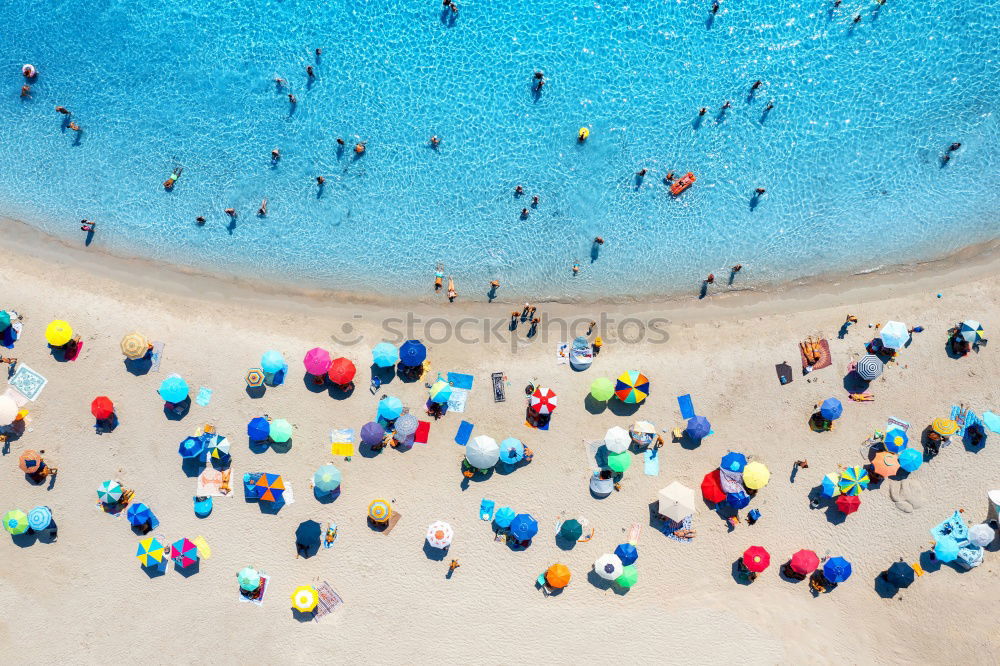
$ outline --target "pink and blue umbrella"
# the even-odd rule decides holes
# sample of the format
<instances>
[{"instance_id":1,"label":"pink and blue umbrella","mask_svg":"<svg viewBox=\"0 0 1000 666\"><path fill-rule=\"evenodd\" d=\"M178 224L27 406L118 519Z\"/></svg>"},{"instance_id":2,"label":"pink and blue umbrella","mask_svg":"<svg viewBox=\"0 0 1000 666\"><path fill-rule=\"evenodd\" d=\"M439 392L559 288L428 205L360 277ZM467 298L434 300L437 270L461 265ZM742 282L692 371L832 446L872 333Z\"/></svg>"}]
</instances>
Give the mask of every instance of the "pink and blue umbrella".
<instances>
[{"instance_id":1,"label":"pink and blue umbrella","mask_svg":"<svg viewBox=\"0 0 1000 666\"><path fill-rule=\"evenodd\" d=\"M415 367L421 365L427 356L427 350L424 344L417 340L407 340L399 349L398 356L401 364L408 367Z\"/></svg>"},{"instance_id":2,"label":"pink and blue umbrella","mask_svg":"<svg viewBox=\"0 0 1000 666\"><path fill-rule=\"evenodd\" d=\"M527 541L533 538L538 532L538 522L529 514L518 514L512 521L509 527L509 531L514 538L519 541Z\"/></svg>"},{"instance_id":3,"label":"pink and blue umbrella","mask_svg":"<svg viewBox=\"0 0 1000 666\"><path fill-rule=\"evenodd\" d=\"M824 565L823 570L823 576L832 583L840 583L845 581L852 575L852 567L850 563L842 557L838 556L830 558Z\"/></svg>"}]
</instances>

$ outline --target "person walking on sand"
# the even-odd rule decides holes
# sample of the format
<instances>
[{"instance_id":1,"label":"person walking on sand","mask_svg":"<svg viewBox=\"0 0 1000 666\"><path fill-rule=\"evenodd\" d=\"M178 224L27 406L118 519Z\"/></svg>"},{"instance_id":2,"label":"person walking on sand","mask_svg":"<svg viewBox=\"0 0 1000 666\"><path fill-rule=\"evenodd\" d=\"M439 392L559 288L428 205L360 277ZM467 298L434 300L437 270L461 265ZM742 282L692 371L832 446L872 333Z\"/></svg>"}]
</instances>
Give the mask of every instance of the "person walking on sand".
<instances>
[{"instance_id":1,"label":"person walking on sand","mask_svg":"<svg viewBox=\"0 0 1000 666\"><path fill-rule=\"evenodd\" d=\"M593 332L594 328L596 327L597 323L596 321L590 321L588 327L587 336L590 336Z\"/></svg>"},{"instance_id":2,"label":"person walking on sand","mask_svg":"<svg viewBox=\"0 0 1000 666\"><path fill-rule=\"evenodd\" d=\"M455 288L453 277L449 275L448 284L448 298L449 302L453 302L457 297L457 292Z\"/></svg>"},{"instance_id":3,"label":"person walking on sand","mask_svg":"<svg viewBox=\"0 0 1000 666\"><path fill-rule=\"evenodd\" d=\"M461 566L457 559L452 559L449 566L449 573L453 573L455 570Z\"/></svg>"},{"instance_id":4,"label":"person walking on sand","mask_svg":"<svg viewBox=\"0 0 1000 666\"><path fill-rule=\"evenodd\" d=\"M704 279L705 284L713 284L715 280L715 278L714 273L710 273L706 278L705 281Z\"/></svg>"}]
</instances>

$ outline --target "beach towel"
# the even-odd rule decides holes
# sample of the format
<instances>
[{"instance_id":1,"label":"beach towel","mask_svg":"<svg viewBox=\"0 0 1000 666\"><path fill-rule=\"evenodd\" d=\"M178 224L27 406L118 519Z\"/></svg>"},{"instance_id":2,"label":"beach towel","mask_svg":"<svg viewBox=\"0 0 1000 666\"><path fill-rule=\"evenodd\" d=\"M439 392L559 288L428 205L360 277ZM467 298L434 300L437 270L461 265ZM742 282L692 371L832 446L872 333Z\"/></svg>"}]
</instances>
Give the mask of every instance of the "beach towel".
<instances>
[{"instance_id":1,"label":"beach towel","mask_svg":"<svg viewBox=\"0 0 1000 666\"><path fill-rule=\"evenodd\" d=\"M505 384L503 372L493 372L491 375L493 385L494 397L494 402L505 402Z\"/></svg>"},{"instance_id":2,"label":"beach towel","mask_svg":"<svg viewBox=\"0 0 1000 666\"><path fill-rule=\"evenodd\" d=\"M480 519L486 521L492 521L494 513L495 504L494 500L482 499L479 510Z\"/></svg>"},{"instance_id":3,"label":"beach towel","mask_svg":"<svg viewBox=\"0 0 1000 666\"><path fill-rule=\"evenodd\" d=\"M659 476L659 449L651 448L646 449L643 453L644 463L644 474L650 476Z\"/></svg>"},{"instance_id":4,"label":"beach towel","mask_svg":"<svg viewBox=\"0 0 1000 666\"><path fill-rule=\"evenodd\" d=\"M981 421L989 430L995 433L1000 433L1000 416L990 411L986 411L983 415Z\"/></svg>"},{"instance_id":5,"label":"beach towel","mask_svg":"<svg viewBox=\"0 0 1000 666\"><path fill-rule=\"evenodd\" d=\"M963 438L968 428L982 423L979 417L973 411L966 408L962 408L952 405L950 418L958 424L959 428L956 434L959 438Z\"/></svg>"},{"instance_id":6,"label":"beach towel","mask_svg":"<svg viewBox=\"0 0 1000 666\"><path fill-rule=\"evenodd\" d=\"M430 426L431 426L430 422L424 421L418 421L418 426L413 436L413 439L415 443L427 444L428 440Z\"/></svg>"},{"instance_id":7,"label":"beach towel","mask_svg":"<svg viewBox=\"0 0 1000 666\"><path fill-rule=\"evenodd\" d=\"M681 418L686 420L694 417L696 414L694 410L693 402L689 393L678 397L677 400L681 415Z\"/></svg>"},{"instance_id":8,"label":"beach towel","mask_svg":"<svg viewBox=\"0 0 1000 666\"><path fill-rule=\"evenodd\" d=\"M466 446L473 430L473 424L463 420L460 424L454 440L460 445Z\"/></svg>"},{"instance_id":9,"label":"beach towel","mask_svg":"<svg viewBox=\"0 0 1000 666\"><path fill-rule=\"evenodd\" d=\"M255 599L248 598L238 588L237 592L239 602L252 603L262 607L266 592L267 586L270 579L268 575L261 574L261 591L259 596Z\"/></svg>"},{"instance_id":10,"label":"beach towel","mask_svg":"<svg viewBox=\"0 0 1000 666\"><path fill-rule=\"evenodd\" d=\"M775 365L776 373L778 377L780 384L784 385L793 382L793 375L791 366L784 362Z\"/></svg>"},{"instance_id":11,"label":"beach towel","mask_svg":"<svg viewBox=\"0 0 1000 666\"><path fill-rule=\"evenodd\" d=\"M454 389L462 389L468 391L473 388L474 377L470 374L456 373L448 372L447 377L448 381Z\"/></svg>"},{"instance_id":12,"label":"beach towel","mask_svg":"<svg viewBox=\"0 0 1000 666\"><path fill-rule=\"evenodd\" d=\"M569 356L570 348L568 343L563 342L556 344L556 365L565 365L569 363Z\"/></svg>"},{"instance_id":13,"label":"beach towel","mask_svg":"<svg viewBox=\"0 0 1000 666\"><path fill-rule=\"evenodd\" d=\"M47 383L47 379L31 368L23 363L19 363L15 372L9 380L8 384L27 400L32 401L37 399Z\"/></svg>"},{"instance_id":14,"label":"beach towel","mask_svg":"<svg viewBox=\"0 0 1000 666\"><path fill-rule=\"evenodd\" d=\"M212 555L211 549L204 537L200 535L191 540L196 547L199 557L206 559L210 559Z\"/></svg>"},{"instance_id":15,"label":"beach towel","mask_svg":"<svg viewBox=\"0 0 1000 666\"><path fill-rule=\"evenodd\" d=\"M637 547L642 527L640 523L633 523L631 526L627 535L626 542Z\"/></svg>"},{"instance_id":16,"label":"beach towel","mask_svg":"<svg viewBox=\"0 0 1000 666\"><path fill-rule=\"evenodd\" d=\"M331 521L329 523L323 539L323 547L326 549L332 548L338 537L338 533L337 524Z\"/></svg>"},{"instance_id":17,"label":"beach towel","mask_svg":"<svg viewBox=\"0 0 1000 666\"><path fill-rule=\"evenodd\" d=\"M382 530L382 534L388 535L395 527L401 519L401 513L394 510L389 518L385 528Z\"/></svg>"},{"instance_id":18,"label":"beach towel","mask_svg":"<svg viewBox=\"0 0 1000 666\"><path fill-rule=\"evenodd\" d=\"M319 602L317 606L314 610L314 621L316 621L332 612L344 604L342 597L335 591L331 587L328 582L325 581L315 586L318 594Z\"/></svg>"},{"instance_id":19,"label":"beach towel","mask_svg":"<svg viewBox=\"0 0 1000 666\"><path fill-rule=\"evenodd\" d=\"M158 341L153 341L153 347L150 353L150 370L153 372L159 372L165 343Z\"/></svg>"},{"instance_id":20,"label":"beach towel","mask_svg":"<svg viewBox=\"0 0 1000 666\"><path fill-rule=\"evenodd\" d=\"M821 349L819 361L813 366L813 370L818 370L830 366L832 363L828 340L822 338L818 343ZM809 365L805 355L800 347L800 358L803 370Z\"/></svg>"},{"instance_id":21,"label":"beach towel","mask_svg":"<svg viewBox=\"0 0 1000 666\"><path fill-rule=\"evenodd\" d=\"M906 433L910 427L909 423L900 419L893 417L888 417L887 420L886 432L893 429L899 429Z\"/></svg>"},{"instance_id":22,"label":"beach towel","mask_svg":"<svg viewBox=\"0 0 1000 666\"><path fill-rule=\"evenodd\" d=\"M211 399L213 391L207 387L201 386L195 400L197 404L204 407L208 405Z\"/></svg>"},{"instance_id":23,"label":"beach towel","mask_svg":"<svg viewBox=\"0 0 1000 666\"><path fill-rule=\"evenodd\" d=\"M346 428L348 429L333 429L330 434L331 448L331 454L337 456L352 457L354 454L354 429Z\"/></svg>"},{"instance_id":24,"label":"beach towel","mask_svg":"<svg viewBox=\"0 0 1000 666\"><path fill-rule=\"evenodd\" d=\"M667 538L684 543L688 543L694 539L686 539L674 536L674 532L683 529L691 529L692 521L692 516L688 515L680 523L667 519L665 520L661 528L661 530Z\"/></svg>"},{"instance_id":25,"label":"beach towel","mask_svg":"<svg viewBox=\"0 0 1000 666\"><path fill-rule=\"evenodd\" d=\"M227 478L231 478L229 470L223 471L208 467L199 474L196 481L196 485L195 496L199 497L220 496L226 496L231 494L231 484L225 484Z\"/></svg>"}]
</instances>

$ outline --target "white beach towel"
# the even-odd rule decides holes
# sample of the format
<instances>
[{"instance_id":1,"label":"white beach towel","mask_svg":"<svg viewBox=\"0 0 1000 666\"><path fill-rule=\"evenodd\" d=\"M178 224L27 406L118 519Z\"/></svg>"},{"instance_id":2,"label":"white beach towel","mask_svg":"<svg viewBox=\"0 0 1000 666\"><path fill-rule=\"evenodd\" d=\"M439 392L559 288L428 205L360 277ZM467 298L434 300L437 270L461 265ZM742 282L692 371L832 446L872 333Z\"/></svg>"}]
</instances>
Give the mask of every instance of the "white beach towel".
<instances>
[{"instance_id":1,"label":"white beach towel","mask_svg":"<svg viewBox=\"0 0 1000 666\"><path fill-rule=\"evenodd\" d=\"M565 365L569 363L569 357L570 347L568 343L563 342L556 344L556 365Z\"/></svg>"},{"instance_id":2,"label":"white beach towel","mask_svg":"<svg viewBox=\"0 0 1000 666\"><path fill-rule=\"evenodd\" d=\"M448 410L458 413L462 413L465 411L467 399L469 394L469 390L454 388L448 401Z\"/></svg>"}]
</instances>

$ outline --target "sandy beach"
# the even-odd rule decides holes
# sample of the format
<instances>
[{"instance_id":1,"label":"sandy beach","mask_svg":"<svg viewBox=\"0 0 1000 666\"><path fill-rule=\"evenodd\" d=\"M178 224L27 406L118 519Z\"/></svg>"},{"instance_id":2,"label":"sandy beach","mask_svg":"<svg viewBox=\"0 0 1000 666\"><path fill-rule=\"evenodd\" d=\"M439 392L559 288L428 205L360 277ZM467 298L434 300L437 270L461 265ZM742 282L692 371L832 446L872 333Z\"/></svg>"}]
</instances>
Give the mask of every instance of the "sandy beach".
<instances>
[{"instance_id":1,"label":"sandy beach","mask_svg":"<svg viewBox=\"0 0 1000 666\"><path fill-rule=\"evenodd\" d=\"M3 308L24 314L24 333L11 354L49 379L41 397L29 406L28 430L4 450L2 510L48 505L60 527L54 544L0 538L0 644L10 664L41 658L69 663L182 661L308 663L330 659L374 663L577 663L602 652L608 659L680 664L706 660L748 663L997 663L991 639L998 602L996 541L981 566L967 572L928 561L929 529L961 507L970 524L986 518L986 491L1000 487L999 435L978 452L953 444L902 483L891 479L863 493L861 510L843 519L835 509L811 509L807 495L836 467L865 464L861 444L891 416L908 421L917 432L961 402L977 412L1000 409L1000 357L992 345L958 360L946 355L947 330L961 319L978 319L990 335L1000 321L996 243L965 256L887 274L850 276L768 292L727 291L699 300L625 304L538 304L548 328L533 338L506 330L511 304L429 298L413 303L360 303L342 295L270 290L70 248L4 222L10 238L3 276ZM432 422L428 444L345 459L330 456L330 429L359 428L374 417L379 396L394 395L422 418L427 388L395 378L374 396L367 389L371 347L408 318L428 347L432 372L466 372L476 377L466 411ZM666 539L649 515L658 490L675 480L695 489L730 449L767 464L772 480L753 500L763 517L733 530L700 499L689 544ZM584 442L602 439L608 427L649 419L665 432L682 425L675 397L688 392L715 432L694 448L668 442L661 451L659 476L647 476L637 455L618 492L598 501L587 490L593 467ZM212 516L199 520L192 511L195 480L182 469L177 443L208 422L231 439L233 472L279 472L294 488L296 502L270 514L237 493L216 500ZM156 512L166 542L203 535L213 552L194 575L147 575L134 556L138 539L127 523L97 509L95 488L104 479L118 479ZM874 402L851 403L843 384L847 364L861 356L875 324L894 319L925 328L873 384ZM462 418L475 424L474 434L519 438L536 453L530 465L463 484L455 433ZM777 568L801 547L848 558L854 576L831 593L813 598L806 583L783 580ZM352 359L359 368L358 389L344 400L314 390L303 376L302 356L315 345ZM587 408L589 382L635 368L651 378L651 395L637 410ZM483 497L535 516L541 528L529 549L516 551L499 542L477 512ZM626 593L595 578L592 563L620 543L633 523L640 523L638 583ZM560 322L604 322L607 345L586 373L556 363L555 344L573 339ZM208 407L194 405L183 420L168 420L155 389L173 371L214 392ZM327 580L346 603L319 622L298 621L288 603L294 587ZM165 343L161 370L142 375L128 373L118 346L121 337L134 329ZM253 453L247 445L246 422L263 413L296 426L290 450ZM290 363L289 381L256 399L246 393L243 376L272 347ZM526 427L523 386L534 379L558 392L560 403L548 432ZM340 526L337 544L310 558L296 559L294 529L308 518ZM44 344L44 327L55 318L68 320L85 342L78 360L59 363ZM923 563L926 573L891 599L880 596L876 576L898 558ZM810 335L829 339L833 365L804 376L799 371L797 342ZM772 566L749 586L734 580L732 563L752 544L770 550ZM52 487L30 485L16 464L27 448L40 450L60 472ZM250 564L271 576L263 607L239 602L235 573ZM327 505L313 498L308 480L327 461L343 472L342 494ZM596 529L592 540L565 551L553 539L558 519L579 516ZM834 395L845 403L834 432L813 433L806 423L815 404ZM382 496L403 516L390 535L375 532L366 525L366 507ZM546 598L533 584L538 575L555 562L567 564L574 578L563 593ZM427 555L424 531L436 519L452 524L456 538L444 560ZM113 398L121 423L113 433L95 434L89 404L99 394ZM489 375L505 373L507 401L494 404ZM786 360L795 368L793 383L781 387L773 367ZM837 334L848 312L860 320L841 340ZM796 459L810 463L790 479ZM451 557L462 566L446 579Z\"/></svg>"}]
</instances>

